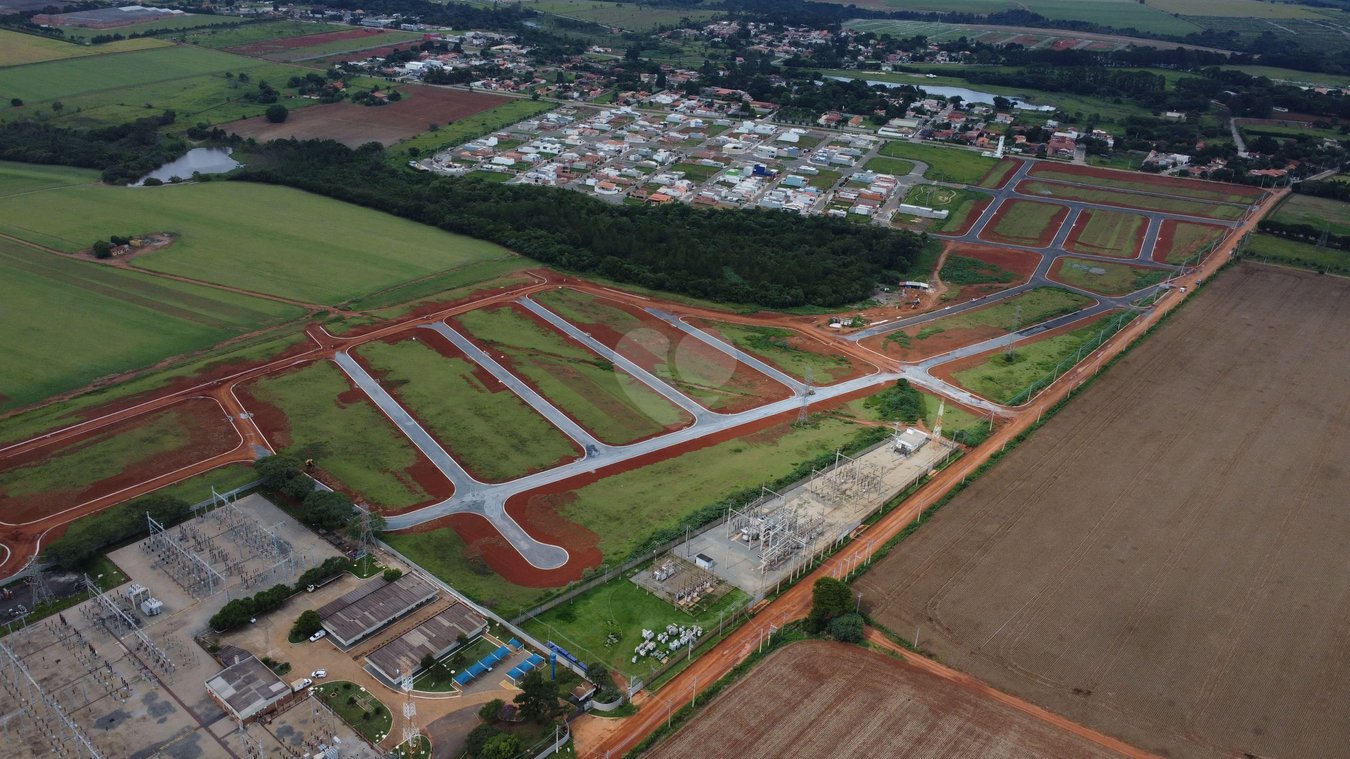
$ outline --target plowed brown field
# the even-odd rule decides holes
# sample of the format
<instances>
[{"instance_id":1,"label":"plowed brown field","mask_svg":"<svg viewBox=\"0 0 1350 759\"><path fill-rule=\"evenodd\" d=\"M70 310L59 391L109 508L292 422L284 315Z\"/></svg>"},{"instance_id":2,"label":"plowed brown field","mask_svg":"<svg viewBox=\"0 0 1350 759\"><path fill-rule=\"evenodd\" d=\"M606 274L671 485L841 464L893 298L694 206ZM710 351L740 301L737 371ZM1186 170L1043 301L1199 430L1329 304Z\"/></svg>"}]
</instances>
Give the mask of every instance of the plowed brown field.
<instances>
[{"instance_id":1,"label":"plowed brown field","mask_svg":"<svg viewBox=\"0 0 1350 759\"><path fill-rule=\"evenodd\" d=\"M1147 750L1171 756L1335 756L1350 743L1350 574L1345 571L1345 536L1350 533L1350 469L1342 458L1350 439L1350 343L1343 334L1350 317L1350 281L1247 263L1223 274L1193 303L867 574L858 585L873 618L901 634L914 635L943 661L999 688Z\"/></svg>"}]
</instances>

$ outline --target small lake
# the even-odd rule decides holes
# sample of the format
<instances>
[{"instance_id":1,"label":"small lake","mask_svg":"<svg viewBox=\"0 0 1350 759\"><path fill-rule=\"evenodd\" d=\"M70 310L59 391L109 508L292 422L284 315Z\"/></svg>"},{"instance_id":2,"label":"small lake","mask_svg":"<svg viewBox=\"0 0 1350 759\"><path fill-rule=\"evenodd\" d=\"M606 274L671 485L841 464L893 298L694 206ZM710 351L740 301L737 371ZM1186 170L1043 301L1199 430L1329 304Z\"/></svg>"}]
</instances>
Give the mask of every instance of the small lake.
<instances>
[{"instance_id":1,"label":"small lake","mask_svg":"<svg viewBox=\"0 0 1350 759\"><path fill-rule=\"evenodd\" d=\"M231 158L232 148L194 148L179 158L158 168L138 181L135 186L142 186L147 179L154 178L166 183L176 176L183 180L189 180L194 173L209 174L216 174L228 172L243 165Z\"/></svg>"},{"instance_id":2,"label":"small lake","mask_svg":"<svg viewBox=\"0 0 1350 759\"><path fill-rule=\"evenodd\" d=\"M959 95L964 103L976 103L993 104L994 94L958 87L932 85L924 83L923 77L916 77L913 83L903 83L875 80L865 80L869 86L884 86L890 88L895 88L912 86L921 89L930 97L945 98ZM1051 112L1057 108L1052 105L1042 105L1029 103L1015 96L1004 96L1013 102L1013 108L1024 110ZM840 81L851 81L850 77L832 76L828 78Z\"/></svg>"}]
</instances>

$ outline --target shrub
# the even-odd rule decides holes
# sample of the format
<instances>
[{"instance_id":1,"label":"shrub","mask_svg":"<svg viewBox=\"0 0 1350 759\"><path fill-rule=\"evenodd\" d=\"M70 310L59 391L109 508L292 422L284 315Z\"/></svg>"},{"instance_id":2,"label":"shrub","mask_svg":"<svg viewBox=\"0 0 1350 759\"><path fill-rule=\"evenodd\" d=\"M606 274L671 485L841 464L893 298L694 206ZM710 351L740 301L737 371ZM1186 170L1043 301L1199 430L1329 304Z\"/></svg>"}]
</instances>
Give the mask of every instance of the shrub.
<instances>
[{"instance_id":1,"label":"shrub","mask_svg":"<svg viewBox=\"0 0 1350 759\"><path fill-rule=\"evenodd\" d=\"M397 568L389 568L384 571L382 576L385 582L393 582L402 576L402 570Z\"/></svg>"},{"instance_id":2,"label":"shrub","mask_svg":"<svg viewBox=\"0 0 1350 759\"><path fill-rule=\"evenodd\" d=\"M289 638L292 642L296 642L307 639L321 628L321 619L315 610L306 610L299 615L291 630Z\"/></svg>"},{"instance_id":3,"label":"shrub","mask_svg":"<svg viewBox=\"0 0 1350 759\"><path fill-rule=\"evenodd\" d=\"M854 613L846 613L830 621L827 628L830 636L839 641L850 643L859 643L863 640L864 630L864 621L860 614Z\"/></svg>"}]
</instances>

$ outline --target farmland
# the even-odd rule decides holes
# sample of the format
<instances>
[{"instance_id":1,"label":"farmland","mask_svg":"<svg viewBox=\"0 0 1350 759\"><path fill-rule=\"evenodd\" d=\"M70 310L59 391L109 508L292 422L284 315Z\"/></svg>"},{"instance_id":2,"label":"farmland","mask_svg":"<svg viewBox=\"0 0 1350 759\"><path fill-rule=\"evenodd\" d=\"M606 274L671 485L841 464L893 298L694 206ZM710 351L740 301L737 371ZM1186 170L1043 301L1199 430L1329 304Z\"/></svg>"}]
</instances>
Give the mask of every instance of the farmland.
<instances>
[{"instance_id":1,"label":"farmland","mask_svg":"<svg viewBox=\"0 0 1350 759\"><path fill-rule=\"evenodd\" d=\"M30 64L26 66L0 69L0 92L7 97L19 97L28 103L59 99L64 100L87 93L100 93L150 82L182 79L199 75L247 69L257 62L219 52L199 48L174 46L110 55L102 55Z\"/></svg>"},{"instance_id":2,"label":"farmland","mask_svg":"<svg viewBox=\"0 0 1350 759\"><path fill-rule=\"evenodd\" d=\"M1065 248L1082 253L1123 258L1133 258L1138 254L1148 220L1142 215L1095 209L1083 211L1066 241Z\"/></svg>"},{"instance_id":3,"label":"farmland","mask_svg":"<svg viewBox=\"0 0 1350 759\"><path fill-rule=\"evenodd\" d=\"M1153 260L1173 264L1181 264L1196 255L1221 238L1225 232L1224 228L1218 226L1172 220L1165 220L1162 225L1158 242L1153 252Z\"/></svg>"},{"instance_id":4,"label":"farmland","mask_svg":"<svg viewBox=\"0 0 1350 759\"><path fill-rule=\"evenodd\" d=\"M1350 274L1350 252L1329 248L1319 248L1314 245L1264 234L1258 234L1253 236L1244 254L1250 257L1271 262L1344 274Z\"/></svg>"},{"instance_id":5,"label":"farmland","mask_svg":"<svg viewBox=\"0 0 1350 759\"><path fill-rule=\"evenodd\" d=\"M1308 225L1319 230L1326 230L1335 235L1350 235L1350 203L1300 194L1290 194L1278 207L1271 219L1279 223Z\"/></svg>"},{"instance_id":6,"label":"farmland","mask_svg":"<svg viewBox=\"0 0 1350 759\"><path fill-rule=\"evenodd\" d=\"M0 67L12 66L81 57L124 52L167 46L166 42L151 38L117 41L94 47L84 46L65 41L0 29ZM11 96L7 89L0 89L0 93L6 100Z\"/></svg>"},{"instance_id":7,"label":"farmland","mask_svg":"<svg viewBox=\"0 0 1350 759\"><path fill-rule=\"evenodd\" d=\"M1001 335L1079 310L1093 302L1089 297L1058 288L1040 287L986 307L938 319L921 325L890 333L879 342L882 352L905 361L913 361L943 353L961 346Z\"/></svg>"},{"instance_id":8,"label":"farmland","mask_svg":"<svg viewBox=\"0 0 1350 759\"><path fill-rule=\"evenodd\" d=\"M982 232L983 238L989 241L1031 247L1045 247L1051 243L1068 213L1068 208L1062 205L1023 200L1013 200L1003 203L990 223Z\"/></svg>"},{"instance_id":9,"label":"farmland","mask_svg":"<svg viewBox=\"0 0 1350 759\"><path fill-rule=\"evenodd\" d=\"M828 345L791 330L773 327L694 319L691 323L710 332L799 380L806 380L809 372L813 383L825 385L834 384L864 373L864 368L843 354L832 353Z\"/></svg>"},{"instance_id":10,"label":"farmland","mask_svg":"<svg viewBox=\"0 0 1350 759\"><path fill-rule=\"evenodd\" d=\"M921 625L923 646L943 661L1006 691L1155 753L1172 756L1335 756L1350 738L1350 722L1323 719L1327 706L1350 700L1350 672L1326 663L1343 655L1350 616L1342 537L1350 527L1343 504L1350 476L1340 457L1350 433L1344 378L1350 369L1350 346L1341 335L1350 310L1350 282L1248 263L1223 273L1169 322L986 474L955 498L859 582L876 620L903 635ZM1309 361L1308 346L1318 346L1317 361Z\"/></svg>"},{"instance_id":11,"label":"farmland","mask_svg":"<svg viewBox=\"0 0 1350 759\"><path fill-rule=\"evenodd\" d=\"M136 267L302 300L334 303L412 279L472 262L510 257L502 247L293 189L264 185L216 182L142 189L84 185L19 196L0 197L0 232L64 251L76 252L111 234L174 233L177 237L171 246L132 259ZM230 266L221 266L221 256L229 256ZM239 219L250 220L242 230Z\"/></svg>"},{"instance_id":12,"label":"farmland","mask_svg":"<svg viewBox=\"0 0 1350 759\"><path fill-rule=\"evenodd\" d=\"M211 49L223 49L255 44L272 40L320 34L351 29L344 25L291 20L272 20L259 23L250 23L229 27L210 27L171 35L172 39Z\"/></svg>"},{"instance_id":13,"label":"farmland","mask_svg":"<svg viewBox=\"0 0 1350 759\"><path fill-rule=\"evenodd\" d=\"M544 324L535 321L513 307L492 307L469 312L455 318L473 338L496 354L503 354L507 367L533 386L544 396L602 441L613 444L631 443L686 424L690 419L684 412L641 382Z\"/></svg>"},{"instance_id":14,"label":"farmland","mask_svg":"<svg viewBox=\"0 0 1350 759\"><path fill-rule=\"evenodd\" d=\"M1033 177L1049 181L1085 184L1094 186L1165 195L1219 203L1246 203L1256 201L1263 193L1260 189L1235 185L1132 173L1115 172L1083 167L1065 166L1041 162L1036 164L1029 174Z\"/></svg>"},{"instance_id":15,"label":"farmland","mask_svg":"<svg viewBox=\"0 0 1350 759\"><path fill-rule=\"evenodd\" d=\"M694 20L705 19L717 15L717 11L641 4L624 4L583 0L532 0L522 5L539 12L577 20L588 21L632 31L647 31L659 26L676 26L683 17Z\"/></svg>"},{"instance_id":16,"label":"farmland","mask_svg":"<svg viewBox=\"0 0 1350 759\"><path fill-rule=\"evenodd\" d=\"M1084 740L988 697L966 683L956 682L906 662L852 645L819 641L802 641L773 653L714 699L698 718L655 747L650 756L661 759L699 755L714 745L723 754L751 759L785 756L881 756L917 759L964 756L1004 759L1029 756L1107 757L1113 755ZM903 715L903 719L879 719L877 715Z\"/></svg>"},{"instance_id":17,"label":"farmland","mask_svg":"<svg viewBox=\"0 0 1350 759\"><path fill-rule=\"evenodd\" d=\"M1017 187L1023 194L1113 206L1196 216L1216 219L1233 220L1240 218L1246 210L1245 205L1212 203L1186 198L1139 194L1125 194L1113 189L1101 189L1050 182L1023 180Z\"/></svg>"},{"instance_id":18,"label":"farmland","mask_svg":"<svg viewBox=\"0 0 1350 759\"><path fill-rule=\"evenodd\" d=\"M880 150L881 155L926 163L929 167L924 176L930 180L976 185L982 184L982 180L988 175L998 175L994 170L997 162L972 151L899 141L886 143ZM1016 166L1016 162L1010 159L1005 159L1008 167Z\"/></svg>"},{"instance_id":19,"label":"farmland","mask_svg":"<svg viewBox=\"0 0 1350 759\"><path fill-rule=\"evenodd\" d=\"M1124 295L1163 281L1169 273L1161 269L1148 269L1121 264L1068 257L1061 257L1050 270L1050 278L1066 284L1106 295Z\"/></svg>"},{"instance_id":20,"label":"farmland","mask_svg":"<svg viewBox=\"0 0 1350 759\"><path fill-rule=\"evenodd\" d=\"M568 438L494 378L454 350L440 335L422 329L418 334L393 342L373 342L362 346L357 353L391 393L478 479L486 481L505 481L576 458L581 453Z\"/></svg>"},{"instance_id":21,"label":"farmland","mask_svg":"<svg viewBox=\"0 0 1350 759\"><path fill-rule=\"evenodd\" d=\"M987 399L1006 404L1023 399L1028 389L1048 378L1055 371L1062 371L1073 363L1074 358L1091 350L1099 336L1110 333L1102 319L1067 330L1058 330L1054 334L1031 341L1019 343L1012 353L1000 352L973 357L944 367L938 372L944 375L949 374L956 383ZM1114 316L1109 323L1117 323Z\"/></svg>"}]
</instances>

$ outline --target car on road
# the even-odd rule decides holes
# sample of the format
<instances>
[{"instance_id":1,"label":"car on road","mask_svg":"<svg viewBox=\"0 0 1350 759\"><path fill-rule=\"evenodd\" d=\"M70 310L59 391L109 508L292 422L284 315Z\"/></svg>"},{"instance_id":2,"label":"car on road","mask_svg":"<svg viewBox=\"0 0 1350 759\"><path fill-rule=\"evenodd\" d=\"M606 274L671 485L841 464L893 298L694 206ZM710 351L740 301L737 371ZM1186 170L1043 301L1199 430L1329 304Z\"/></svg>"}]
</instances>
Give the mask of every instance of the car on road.
<instances>
[{"instance_id":1,"label":"car on road","mask_svg":"<svg viewBox=\"0 0 1350 759\"><path fill-rule=\"evenodd\" d=\"M315 642L325 637L326 635L326 630L320 629L312 635L307 639L311 642Z\"/></svg>"}]
</instances>

